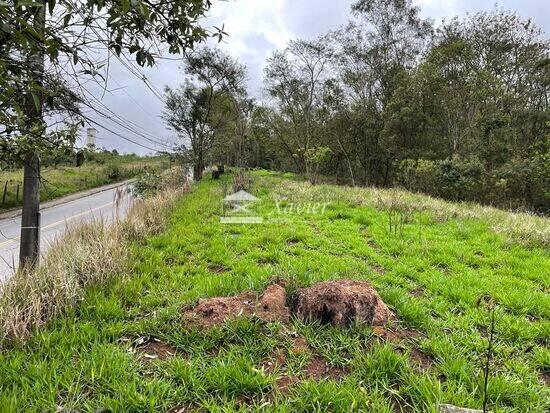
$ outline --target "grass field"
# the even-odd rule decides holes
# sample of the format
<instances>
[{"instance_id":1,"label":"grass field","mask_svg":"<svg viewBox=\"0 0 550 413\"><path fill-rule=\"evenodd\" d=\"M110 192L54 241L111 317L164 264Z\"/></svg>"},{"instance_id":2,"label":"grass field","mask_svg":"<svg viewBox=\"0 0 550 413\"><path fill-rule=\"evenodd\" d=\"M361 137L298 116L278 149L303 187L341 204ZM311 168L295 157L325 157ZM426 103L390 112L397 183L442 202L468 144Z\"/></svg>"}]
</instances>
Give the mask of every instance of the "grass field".
<instances>
[{"instance_id":1,"label":"grass field","mask_svg":"<svg viewBox=\"0 0 550 413\"><path fill-rule=\"evenodd\" d=\"M267 220L261 225L221 225L221 199L231 188L231 175L224 175L222 181L205 180L179 201L166 232L131 245L131 266L121 279L89 289L84 299L74 310L50 323L26 342L0 351L0 412L81 411L146 412L233 411L320 412L435 412L439 402L481 409L483 398L483 372L491 308L495 307L496 332L488 395L492 412L546 412L550 407L550 258L547 219L471 206L461 206L399 191L354 189L325 185L313 187L294 176L255 171L252 193L261 199L256 211ZM201 298L232 295L245 290L261 291L275 278L286 280L289 290L323 280L346 278L370 281L397 316L384 334L363 325L345 329L294 320L289 325L263 322L255 318L238 318L213 329L196 329L182 323L181 307L192 305ZM298 212L297 204L324 202L326 207Z\"/></svg>"},{"instance_id":2,"label":"grass field","mask_svg":"<svg viewBox=\"0 0 550 413\"><path fill-rule=\"evenodd\" d=\"M131 178L142 173L147 169L154 172L168 167L168 160L159 157L143 158L137 159L120 157L106 164L86 163L80 167L60 166L56 168L51 167L42 169L41 201L45 201L88 189L101 186ZM22 205L23 170L15 171L0 171L0 210L16 207ZM6 194L4 198L4 188L6 188Z\"/></svg>"}]
</instances>

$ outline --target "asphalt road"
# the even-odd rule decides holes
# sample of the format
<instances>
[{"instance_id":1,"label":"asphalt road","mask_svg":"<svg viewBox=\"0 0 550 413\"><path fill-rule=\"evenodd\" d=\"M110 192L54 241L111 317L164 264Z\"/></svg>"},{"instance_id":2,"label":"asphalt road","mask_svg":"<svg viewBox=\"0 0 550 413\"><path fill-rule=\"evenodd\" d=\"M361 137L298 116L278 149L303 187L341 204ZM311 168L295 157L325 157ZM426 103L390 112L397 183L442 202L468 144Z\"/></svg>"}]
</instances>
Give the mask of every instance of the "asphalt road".
<instances>
[{"instance_id":1,"label":"asphalt road","mask_svg":"<svg viewBox=\"0 0 550 413\"><path fill-rule=\"evenodd\" d=\"M54 239L62 235L68 226L76 225L80 223L100 218L107 223L112 221L117 216L123 216L131 203L130 196L126 194L121 202L116 205L115 201L116 187L107 190L41 210L41 255L45 254ZM7 279L14 272L13 265L18 263L21 216L0 220L0 282Z\"/></svg>"}]
</instances>

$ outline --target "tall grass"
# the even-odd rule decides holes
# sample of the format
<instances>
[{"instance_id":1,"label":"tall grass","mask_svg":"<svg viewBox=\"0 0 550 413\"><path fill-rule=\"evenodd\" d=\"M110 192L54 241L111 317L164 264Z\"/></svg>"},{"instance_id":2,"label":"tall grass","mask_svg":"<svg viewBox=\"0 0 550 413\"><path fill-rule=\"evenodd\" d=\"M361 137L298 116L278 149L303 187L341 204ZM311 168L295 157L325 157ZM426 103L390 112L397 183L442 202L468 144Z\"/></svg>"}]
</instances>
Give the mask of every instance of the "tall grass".
<instances>
[{"instance_id":1,"label":"tall grass","mask_svg":"<svg viewBox=\"0 0 550 413\"><path fill-rule=\"evenodd\" d=\"M356 205L371 206L381 210L401 211L405 213L416 212L424 212L430 215L435 221L445 221L451 219L475 219L482 220L488 223L491 230L506 237L509 242L529 246L550 247L550 219L527 212L513 212L469 202L452 202L417 193L399 189L384 189L371 187L365 188L354 188L331 185L312 185L308 182L296 180L285 180L273 190L272 196L279 198L299 199L306 198L316 201L331 202L341 202Z\"/></svg>"},{"instance_id":2,"label":"tall grass","mask_svg":"<svg viewBox=\"0 0 550 413\"><path fill-rule=\"evenodd\" d=\"M68 228L63 236L54 242L40 266L34 270L19 270L6 282L0 285L0 348L11 341L21 340L53 318L65 312L83 298L87 286L98 283L103 283L115 277L124 277L128 273L129 263L129 243L159 232L163 230L167 221L168 212L182 192L181 187L177 188L171 186L148 198L137 200L124 219L116 220L111 226L100 220Z\"/></svg>"}]
</instances>

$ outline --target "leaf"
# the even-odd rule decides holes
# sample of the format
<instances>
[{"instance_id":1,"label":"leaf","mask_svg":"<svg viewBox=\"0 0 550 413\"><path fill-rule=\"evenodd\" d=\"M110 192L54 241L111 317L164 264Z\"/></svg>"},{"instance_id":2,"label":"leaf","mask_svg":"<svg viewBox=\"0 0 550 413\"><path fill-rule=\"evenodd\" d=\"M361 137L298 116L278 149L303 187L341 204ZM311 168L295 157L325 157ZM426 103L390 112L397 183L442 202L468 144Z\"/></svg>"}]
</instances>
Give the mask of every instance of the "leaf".
<instances>
[{"instance_id":1,"label":"leaf","mask_svg":"<svg viewBox=\"0 0 550 413\"><path fill-rule=\"evenodd\" d=\"M72 14L70 13L69 13L64 16L63 21L64 26L67 27L69 24L72 18Z\"/></svg>"},{"instance_id":2,"label":"leaf","mask_svg":"<svg viewBox=\"0 0 550 413\"><path fill-rule=\"evenodd\" d=\"M40 98L36 93L32 92L31 93L37 112L41 110L41 103Z\"/></svg>"},{"instance_id":3,"label":"leaf","mask_svg":"<svg viewBox=\"0 0 550 413\"><path fill-rule=\"evenodd\" d=\"M50 15L53 15L54 9L55 8L56 0L48 0L48 6Z\"/></svg>"}]
</instances>

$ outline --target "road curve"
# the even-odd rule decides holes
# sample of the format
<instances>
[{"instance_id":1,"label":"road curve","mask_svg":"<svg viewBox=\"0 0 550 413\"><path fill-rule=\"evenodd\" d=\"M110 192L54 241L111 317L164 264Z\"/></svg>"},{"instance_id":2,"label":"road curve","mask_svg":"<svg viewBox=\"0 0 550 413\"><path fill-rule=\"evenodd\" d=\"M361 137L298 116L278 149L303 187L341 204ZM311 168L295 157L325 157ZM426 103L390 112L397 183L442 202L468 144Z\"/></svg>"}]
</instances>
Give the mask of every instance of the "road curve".
<instances>
[{"instance_id":1,"label":"road curve","mask_svg":"<svg viewBox=\"0 0 550 413\"><path fill-rule=\"evenodd\" d=\"M116 215L123 216L131 203L130 196L126 195L122 203L115 204L115 195L118 188L113 188L109 186L106 190L89 195L61 204L41 209L41 255L45 254L54 239L62 235L69 226L99 218L107 222L112 221ZM21 216L0 219L0 282L7 280L14 271L13 266L18 262ZM120 187L126 189L127 185Z\"/></svg>"}]
</instances>

